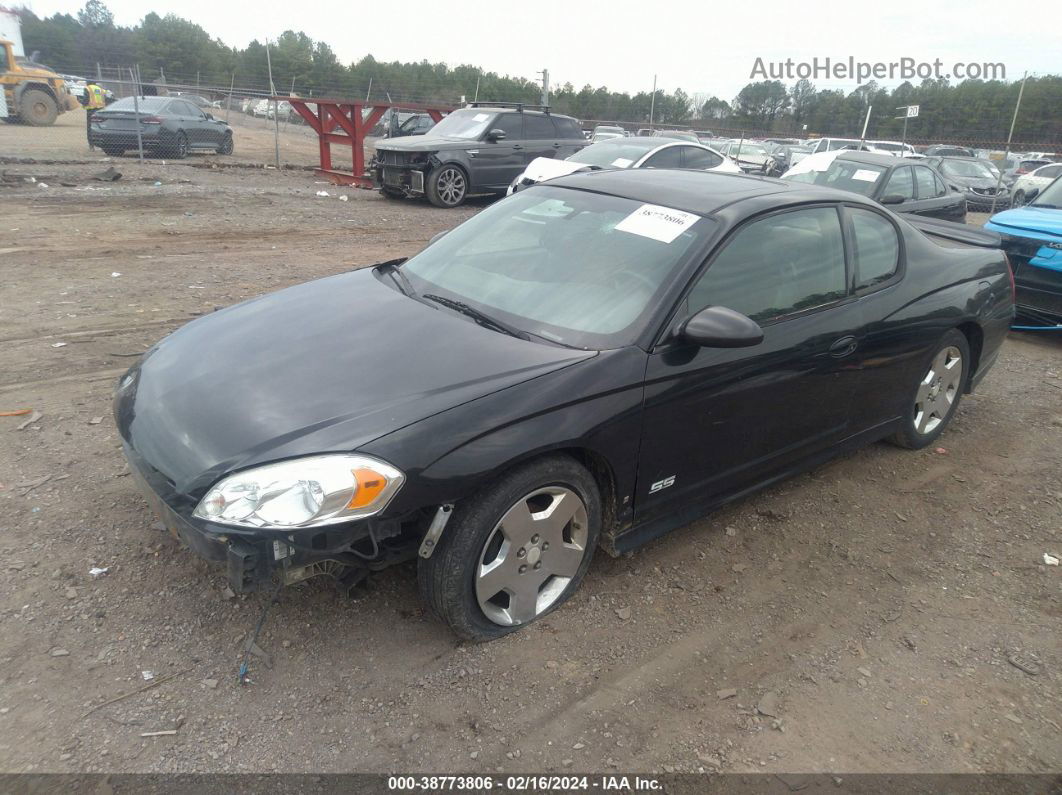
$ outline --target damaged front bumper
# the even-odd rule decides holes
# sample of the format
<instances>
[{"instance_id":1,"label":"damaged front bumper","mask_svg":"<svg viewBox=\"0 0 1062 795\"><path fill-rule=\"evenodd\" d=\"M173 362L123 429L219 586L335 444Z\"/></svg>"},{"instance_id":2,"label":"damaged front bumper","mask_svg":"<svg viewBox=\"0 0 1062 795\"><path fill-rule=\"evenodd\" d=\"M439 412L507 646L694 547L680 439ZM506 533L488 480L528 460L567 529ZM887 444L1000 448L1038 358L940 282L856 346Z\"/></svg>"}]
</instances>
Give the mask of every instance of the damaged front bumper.
<instances>
[{"instance_id":1,"label":"damaged front bumper","mask_svg":"<svg viewBox=\"0 0 1062 795\"><path fill-rule=\"evenodd\" d=\"M428 173L437 163L436 158L427 156L411 161L396 157L385 152L377 154L369 166L376 188L410 197L420 197L425 195L426 178Z\"/></svg>"},{"instance_id":2,"label":"damaged front bumper","mask_svg":"<svg viewBox=\"0 0 1062 795\"><path fill-rule=\"evenodd\" d=\"M349 575L375 570L416 554L416 548L409 549L404 545L391 549L382 542L401 533L400 521L372 518L316 528L288 530L238 528L211 523L192 517L194 505L172 492L172 487L160 473L154 471L127 445L123 447L132 475L143 495L167 531L203 559L226 566L228 583L234 592L245 593L260 590L278 582L289 585L320 575L333 575L341 584L349 580Z\"/></svg>"}]
</instances>

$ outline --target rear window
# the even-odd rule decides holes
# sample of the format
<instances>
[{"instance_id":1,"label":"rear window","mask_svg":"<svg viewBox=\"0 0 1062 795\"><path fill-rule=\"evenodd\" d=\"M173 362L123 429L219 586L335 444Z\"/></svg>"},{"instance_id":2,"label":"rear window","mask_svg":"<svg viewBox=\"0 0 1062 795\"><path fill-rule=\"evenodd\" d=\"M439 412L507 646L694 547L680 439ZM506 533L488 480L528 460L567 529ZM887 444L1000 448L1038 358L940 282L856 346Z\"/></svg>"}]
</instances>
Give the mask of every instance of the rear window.
<instances>
[{"instance_id":1,"label":"rear window","mask_svg":"<svg viewBox=\"0 0 1062 795\"><path fill-rule=\"evenodd\" d=\"M140 112L160 112L171 100L167 97L138 97L135 104L133 97L127 97L118 100L105 108L106 111L134 112L138 105Z\"/></svg>"}]
</instances>

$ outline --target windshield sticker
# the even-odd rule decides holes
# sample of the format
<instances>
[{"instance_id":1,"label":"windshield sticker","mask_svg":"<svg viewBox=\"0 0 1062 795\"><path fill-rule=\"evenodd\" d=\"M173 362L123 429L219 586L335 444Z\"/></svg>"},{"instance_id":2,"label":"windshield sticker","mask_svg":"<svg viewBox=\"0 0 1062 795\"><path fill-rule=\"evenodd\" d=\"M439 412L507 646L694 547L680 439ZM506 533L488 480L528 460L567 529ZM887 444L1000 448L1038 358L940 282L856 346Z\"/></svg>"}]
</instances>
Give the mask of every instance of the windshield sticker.
<instances>
[{"instance_id":1,"label":"windshield sticker","mask_svg":"<svg viewBox=\"0 0 1062 795\"><path fill-rule=\"evenodd\" d=\"M852 178L856 180L870 182L875 182L879 176L879 173L875 171L866 169L859 169L854 173Z\"/></svg>"},{"instance_id":2,"label":"windshield sticker","mask_svg":"<svg viewBox=\"0 0 1062 795\"><path fill-rule=\"evenodd\" d=\"M627 168L631 166L633 162L631 159L623 158L618 158L613 161L611 165L621 168Z\"/></svg>"},{"instance_id":3,"label":"windshield sticker","mask_svg":"<svg viewBox=\"0 0 1062 795\"><path fill-rule=\"evenodd\" d=\"M478 122L482 122L488 120L491 114L483 113L478 113L473 116L473 121Z\"/></svg>"},{"instance_id":4,"label":"windshield sticker","mask_svg":"<svg viewBox=\"0 0 1062 795\"><path fill-rule=\"evenodd\" d=\"M524 210L521 215L529 215L544 218L558 218L567 216L574 210L561 199L548 199Z\"/></svg>"},{"instance_id":5,"label":"windshield sticker","mask_svg":"<svg viewBox=\"0 0 1062 795\"><path fill-rule=\"evenodd\" d=\"M648 204L644 204L616 225L614 229L660 241L664 243L671 243L686 229L700 220L700 216L690 213L666 207Z\"/></svg>"}]
</instances>

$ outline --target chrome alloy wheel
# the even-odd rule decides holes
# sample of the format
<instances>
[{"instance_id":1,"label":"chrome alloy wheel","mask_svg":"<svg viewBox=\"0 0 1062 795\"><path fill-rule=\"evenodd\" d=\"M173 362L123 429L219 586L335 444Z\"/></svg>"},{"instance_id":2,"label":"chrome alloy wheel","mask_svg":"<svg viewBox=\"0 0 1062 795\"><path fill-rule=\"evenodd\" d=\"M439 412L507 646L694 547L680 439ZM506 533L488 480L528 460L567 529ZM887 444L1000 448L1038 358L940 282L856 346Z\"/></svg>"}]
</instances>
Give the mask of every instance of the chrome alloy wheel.
<instances>
[{"instance_id":1,"label":"chrome alloy wheel","mask_svg":"<svg viewBox=\"0 0 1062 795\"><path fill-rule=\"evenodd\" d=\"M933 432L946 418L960 391L964 372L964 365L961 352L957 347L950 346L941 350L934 359L927 372L920 383L915 397L914 428L920 434L928 434Z\"/></svg>"},{"instance_id":2,"label":"chrome alloy wheel","mask_svg":"<svg viewBox=\"0 0 1062 795\"><path fill-rule=\"evenodd\" d=\"M463 173L457 168L450 167L443 170L437 178L437 192L442 201L448 205L456 205L463 200L466 189L466 181Z\"/></svg>"},{"instance_id":3,"label":"chrome alloy wheel","mask_svg":"<svg viewBox=\"0 0 1062 795\"><path fill-rule=\"evenodd\" d=\"M509 626L527 623L550 608L559 598L576 575L587 554L588 524L587 509L582 499L572 490L561 486L546 486L520 499L505 513L489 535L480 556L475 577L475 587L478 604L488 619L497 624Z\"/></svg>"}]
</instances>

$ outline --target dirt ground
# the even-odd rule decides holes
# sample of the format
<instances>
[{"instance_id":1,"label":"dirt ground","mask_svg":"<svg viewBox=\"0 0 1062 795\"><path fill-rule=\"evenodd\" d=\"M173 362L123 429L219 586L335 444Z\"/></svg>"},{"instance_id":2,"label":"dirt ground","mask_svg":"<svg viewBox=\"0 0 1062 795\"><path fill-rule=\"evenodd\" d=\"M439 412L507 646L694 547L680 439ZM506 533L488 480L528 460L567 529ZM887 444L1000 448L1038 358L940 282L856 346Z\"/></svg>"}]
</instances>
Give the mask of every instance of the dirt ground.
<instances>
[{"instance_id":1,"label":"dirt ground","mask_svg":"<svg viewBox=\"0 0 1062 795\"><path fill-rule=\"evenodd\" d=\"M483 771L1056 772L1062 769L1062 609L1060 568L1044 566L1043 553L1062 555L1062 340L1014 333L981 390L966 399L939 448L910 453L881 443L761 493L618 560L599 553L583 586L564 608L519 633L486 645L462 645L418 603L412 565L377 574L356 600L318 579L287 590L267 621L248 687L236 684L240 650L268 597L226 595L224 575L160 532L127 472L110 412L111 387L137 353L197 314L284 286L414 251L431 236L474 214L483 202L452 212L316 183L311 172L197 168L216 160L204 155L179 164L118 162L119 182L92 181L108 160L87 155L76 115L44 130L0 128L0 155L84 162L1 165L0 198L0 412L32 406L41 417L0 417L0 770L4 772ZM273 147L267 129L240 122L236 146L245 162L266 161ZM311 166L316 142L301 130L285 131L284 157ZM145 685L146 675L164 683L86 714L91 708ZM141 733L173 729L176 734L144 738Z\"/></svg>"}]
</instances>

